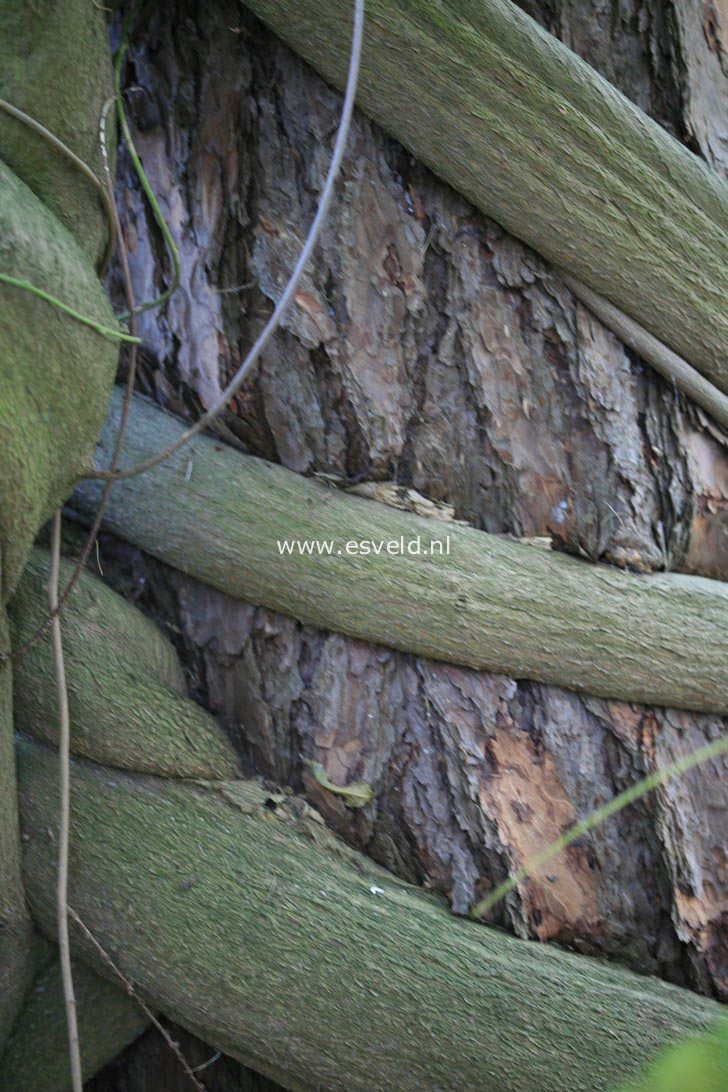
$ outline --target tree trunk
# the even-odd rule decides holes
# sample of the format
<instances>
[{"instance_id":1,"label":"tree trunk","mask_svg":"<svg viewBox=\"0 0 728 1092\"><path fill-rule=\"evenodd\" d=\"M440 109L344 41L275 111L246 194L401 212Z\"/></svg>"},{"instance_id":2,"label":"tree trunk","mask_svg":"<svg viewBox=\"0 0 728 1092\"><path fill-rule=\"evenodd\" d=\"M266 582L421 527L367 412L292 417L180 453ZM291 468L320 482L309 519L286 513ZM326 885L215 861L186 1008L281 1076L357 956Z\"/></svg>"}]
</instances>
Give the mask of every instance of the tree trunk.
<instances>
[{"instance_id":1,"label":"tree trunk","mask_svg":"<svg viewBox=\"0 0 728 1092\"><path fill-rule=\"evenodd\" d=\"M617 324L632 351L574 296L550 260L601 293L724 389L726 192L725 35L717 9L687 0L647 0L612 13L556 0L528 10L711 165L708 169L503 0L452 5L371 0L360 102L404 147L357 114L330 220L282 329L218 427L222 441L279 464L258 480L249 460L204 440L168 470L116 491L99 557L108 580L170 628L194 695L227 725L237 759L208 714L187 700L180 667L153 630L115 604L104 627L101 591L76 604L105 647L74 656L73 614L67 623L75 732L72 899L156 1006L290 1087L424 1087L453 1081L452 1044L462 1042L462 1087L479 1087L484 1072L505 1087L596 1087L628 1073L663 1038L703 1023L715 1006L586 959L467 925L331 840L275 783L306 795L336 832L399 877L432 889L461 914L577 819L646 773L726 731L725 669L717 653L726 586L695 577L728 578L728 460L722 428L640 360L628 326ZM234 0L156 5L137 27L124 78L139 149L181 253L182 288L162 310L143 313L140 387L184 418L211 404L270 312L311 219L329 157L341 99ZM728 997L725 761L673 782L578 843L498 905L490 920L521 936L606 956L706 994ZM117 349L16 287L3 287L2 359L11 362L0 463L1 606L17 584L33 534L87 464ZM31 937L20 881L12 726L37 736L19 747L26 889L36 922L52 932L54 818L50 664L39 652L14 674L2 663L1 954L0 1037L19 1010L3 1062L12 1072L45 1018L49 1049L35 1083L63 1082L61 1008L42 1009L54 972ZM91 267L102 251L98 199L64 163L49 171L48 147L2 115L3 209L20 275L114 325ZM28 17L9 0L14 61L3 66L3 94L61 132L98 171L97 121L109 84L99 8L73 0ZM458 588L439 567L388 563L364 602L343 582L321 594L318 570L301 564L289 581L261 555L262 533L318 535L333 512L340 531L433 529L459 546ZM348 32L339 5L249 1L324 72L340 80ZM169 274L158 232L123 152L117 185L138 302L154 296ZM144 1023L119 990L79 974L94 1068ZM159 1088L169 1063L150 1034L94 1086L101 1092L132 1087L137 1072ZM16 648L40 618L43 592L32 564L12 605ZM152 525L139 534L132 503L148 489L167 538L158 550ZM280 856L284 888L261 926L256 894ZM231 973L231 939L253 929L247 983ZM211 1090L255 1080L223 1062L204 1079ZM316 474L410 512L401 513L302 479ZM225 782L240 761L275 787ZM410 1031L432 1023L428 1073ZM138 928L132 906L158 907L158 929ZM686 607L687 651L664 604ZM489 1013L489 1038L471 1034L470 1012ZM485 599L502 612L502 638L493 641ZM59 56L79 67L70 83L52 75ZM508 540L518 538L579 556L597 567ZM564 1045L564 1029L591 1044L588 1057ZM557 1005L544 1003L551 967L558 969ZM234 544L244 528L250 553L238 567ZM215 464L246 468L210 485ZM172 507L153 489L182 482ZM86 520L93 490L83 490L76 510ZM99 954L77 934L77 947L92 964ZM351 945L352 921L374 946ZM320 902L324 874L336 905ZM372 1027L381 1050L367 1065ZM166 1087L187 1086L180 1069Z\"/></svg>"},{"instance_id":2,"label":"tree trunk","mask_svg":"<svg viewBox=\"0 0 728 1092\"><path fill-rule=\"evenodd\" d=\"M494 534L548 539L559 549L641 572L670 571L728 577L728 458L722 431L630 352L568 290L546 262L430 173L360 113L354 122L337 199L312 266L281 331L220 425L220 437L303 475L330 474L342 484L396 482L400 502L418 504L416 494L453 509L455 517ZM195 694L223 718L249 768L307 793L334 829L398 875L444 893L460 913L579 817L648 771L726 730L720 718L585 696L551 685L440 664L304 625L260 605L247 605L166 568L108 535L101 547L106 576L171 628ZM128 98L139 151L182 253L182 288L162 312L143 316L142 389L183 417L214 401L276 301L315 208L340 108L340 97L233 0L208 5L189 0L155 10L134 37L126 81L144 91ZM639 969L717 996L728 996L728 966L724 942L728 891L721 863L726 837L726 806L720 771L704 769L666 787L572 848L546 880L534 878L493 913L493 920L519 934L612 955ZM724 38L716 7L651 1L624 5L610 22L599 4L527 3L524 8L718 171L726 170ZM158 291L167 269L155 228L122 153L118 187L138 300ZM375 789L373 802L354 812L312 777L308 761L320 761L334 784L365 781ZM144 1059L167 1070L151 1033L96 1090L125 1089ZM214 1066L204 1075L211 1091L218 1086ZM398 110L390 89L386 109Z\"/></svg>"}]
</instances>

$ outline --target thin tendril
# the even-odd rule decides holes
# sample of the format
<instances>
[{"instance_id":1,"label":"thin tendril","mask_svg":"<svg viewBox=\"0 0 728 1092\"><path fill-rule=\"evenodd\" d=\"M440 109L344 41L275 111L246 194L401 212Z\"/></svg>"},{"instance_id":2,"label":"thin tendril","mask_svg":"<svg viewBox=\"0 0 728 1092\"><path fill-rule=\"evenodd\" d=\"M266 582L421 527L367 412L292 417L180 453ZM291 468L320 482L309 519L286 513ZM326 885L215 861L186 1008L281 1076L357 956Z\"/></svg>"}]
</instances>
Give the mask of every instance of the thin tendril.
<instances>
[{"instance_id":1,"label":"thin tendril","mask_svg":"<svg viewBox=\"0 0 728 1092\"><path fill-rule=\"evenodd\" d=\"M133 22L143 5L143 0L139 0L123 23L120 44L114 60L114 86L117 115L128 152L142 188L152 209L156 221L171 255L173 270L172 282L158 298L137 305L136 314L161 306L172 296L179 286L181 275L179 252L147 177L134 143L124 108L121 87L121 74L124 58L128 49L130 30ZM124 319L129 318L129 313L125 313L120 317Z\"/></svg>"},{"instance_id":2,"label":"thin tendril","mask_svg":"<svg viewBox=\"0 0 728 1092\"><path fill-rule=\"evenodd\" d=\"M99 266L98 274L102 277L108 268L116 242L116 229L115 220L106 188L94 172L70 147L33 117L4 99L0 98L0 109L21 122L34 131L61 153L91 184L97 192L103 205L108 225L108 235L106 249Z\"/></svg>"},{"instance_id":3,"label":"thin tendril","mask_svg":"<svg viewBox=\"0 0 728 1092\"><path fill-rule=\"evenodd\" d=\"M0 273L0 282L29 292L55 307L79 322L89 327L105 337L137 345L141 340L130 333L108 327L78 312L63 302L27 280Z\"/></svg>"},{"instance_id":4,"label":"thin tendril","mask_svg":"<svg viewBox=\"0 0 728 1092\"><path fill-rule=\"evenodd\" d=\"M197 1092L206 1092L205 1086L196 1076L197 1072L211 1063L205 1063L198 1067L190 1067L179 1046L146 1003L136 992L131 982L121 971L75 910L69 906L68 911L69 915L77 924L103 960L123 985L130 998L134 1000L148 1019L155 1027L180 1063L185 1074L190 1080Z\"/></svg>"},{"instance_id":5,"label":"thin tendril","mask_svg":"<svg viewBox=\"0 0 728 1092\"><path fill-rule=\"evenodd\" d=\"M61 511L59 508L54 515L48 593L49 606L53 614L53 653L59 715L59 815L56 902L58 941L72 1086L73 1092L82 1092L82 1078L77 1011L72 969L68 921L69 829L70 825L70 718L61 629L57 611L60 562Z\"/></svg>"}]
</instances>

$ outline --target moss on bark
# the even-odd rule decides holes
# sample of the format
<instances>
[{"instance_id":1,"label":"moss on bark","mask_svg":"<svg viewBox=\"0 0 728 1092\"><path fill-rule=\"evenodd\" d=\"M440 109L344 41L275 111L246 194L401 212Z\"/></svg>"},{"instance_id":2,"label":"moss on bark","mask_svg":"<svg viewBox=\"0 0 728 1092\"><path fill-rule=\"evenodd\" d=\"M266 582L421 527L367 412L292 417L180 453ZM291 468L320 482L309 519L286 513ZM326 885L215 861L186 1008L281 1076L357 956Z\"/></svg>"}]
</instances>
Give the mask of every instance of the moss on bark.
<instances>
[{"instance_id":1,"label":"moss on bark","mask_svg":"<svg viewBox=\"0 0 728 1092\"><path fill-rule=\"evenodd\" d=\"M0 283L0 386L0 556L2 560L1 600L11 594L38 528L68 496L77 480L87 470L112 387L118 354L118 344L90 329L28 291ZM2 272L30 282L107 326L116 326L111 307L91 265L75 240L23 182L0 160L0 237L3 241Z\"/></svg>"},{"instance_id":2,"label":"moss on bark","mask_svg":"<svg viewBox=\"0 0 728 1092\"><path fill-rule=\"evenodd\" d=\"M58 958L54 957L42 968L26 998L6 1044L5 1051L0 1053L0 1087L5 1092L70 1092L71 1087L66 1020ZM74 960L72 964L84 1080L91 1077L143 1031L150 1023L139 1006L122 987L100 976L84 963Z\"/></svg>"},{"instance_id":3,"label":"moss on bark","mask_svg":"<svg viewBox=\"0 0 728 1092\"><path fill-rule=\"evenodd\" d=\"M12 691L12 669L10 663L0 664L0 1051L25 994L31 983L35 967L35 953L33 949L33 929L25 902L20 869L20 853L17 802L17 789L13 732ZM0 605L0 647L6 647L8 639L5 610Z\"/></svg>"},{"instance_id":4,"label":"moss on bark","mask_svg":"<svg viewBox=\"0 0 728 1092\"><path fill-rule=\"evenodd\" d=\"M24 0L0 0L0 96L30 115L57 136L100 176L102 171L99 130L102 107L112 90L109 51L103 7L87 0L45 0L41 3L29 3ZM0 156L73 235L93 266L105 248L108 226L98 195L87 180L42 137L0 110ZM113 110L109 144L114 147Z\"/></svg>"},{"instance_id":5,"label":"moss on bark","mask_svg":"<svg viewBox=\"0 0 728 1092\"><path fill-rule=\"evenodd\" d=\"M18 580L37 529L66 497L89 463L111 389L119 346L98 335L23 288L0 284L0 650L8 652L9 642L4 607ZM0 271L40 288L107 326L116 323L93 267L106 242L107 227L95 189L48 142L0 110ZM100 164L98 122L101 106L110 89L108 52L102 12L94 4L76 0L30 4L0 0L0 96L35 117L98 171ZM12 668L0 663L0 1047L32 978L36 954L20 877L16 783L13 749Z\"/></svg>"}]
</instances>

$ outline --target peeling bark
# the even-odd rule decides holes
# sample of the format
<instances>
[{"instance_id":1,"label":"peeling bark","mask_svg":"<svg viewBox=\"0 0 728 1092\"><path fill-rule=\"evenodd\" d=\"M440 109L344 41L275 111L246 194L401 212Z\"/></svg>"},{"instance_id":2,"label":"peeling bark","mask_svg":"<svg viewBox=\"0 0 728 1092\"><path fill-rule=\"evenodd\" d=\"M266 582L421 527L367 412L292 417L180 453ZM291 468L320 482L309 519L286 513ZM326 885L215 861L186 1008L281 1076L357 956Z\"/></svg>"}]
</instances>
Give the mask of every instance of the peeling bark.
<instances>
[{"instance_id":1,"label":"peeling bark","mask_svg":"<svg viewBox=\"0 0 728 1092\"><path fill-rule=\"evenodd\" d=\"M726 727L721 719L598 701L564 691L416 659L303 627L272 612L239 604L183 577L177 577L180 622L192 646L201 649L200 669L212 703L247 760L281 783L302 786L333 828L396 873L444 893L461 913L572 823L678 753L705 742ZM719 861L726 833L725 768L720 762L626 812L595 832L514 894L492 919L522 935L563 942L584 951L606 952L639 968L728 996L728 965L720 936L728 891ZM321 761L334 784L367 781L374 789L374 803L355 814L308 776L306 759ZM698 916L692 931L681 907L686 880L694 897L688 901Z\"/></svg>"}]
</instances>

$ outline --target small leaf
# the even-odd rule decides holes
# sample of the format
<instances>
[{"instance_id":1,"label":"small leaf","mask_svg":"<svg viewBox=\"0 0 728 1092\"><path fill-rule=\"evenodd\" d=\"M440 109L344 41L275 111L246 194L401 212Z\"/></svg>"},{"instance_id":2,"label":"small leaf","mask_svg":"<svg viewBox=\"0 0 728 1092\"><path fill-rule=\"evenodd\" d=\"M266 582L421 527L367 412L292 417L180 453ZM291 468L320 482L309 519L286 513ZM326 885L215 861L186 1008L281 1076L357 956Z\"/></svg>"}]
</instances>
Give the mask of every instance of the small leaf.
<instances>
[{"instance_id":1,"label":"small leaf","mask_svg":"<svg viewBox=\"0 0 728 1092\"><path fill-rule=\"evenodd\" d=\"M373 797L373 790L367 782L357 782L344 787L338 786L331 782L324 768L320 763L309 760L304 760L310 768L314 779L326 790L342 797L346 806L354 809L363 807L370 802Z\"/></svg>"}]
</instances>

